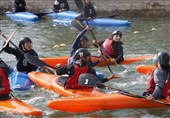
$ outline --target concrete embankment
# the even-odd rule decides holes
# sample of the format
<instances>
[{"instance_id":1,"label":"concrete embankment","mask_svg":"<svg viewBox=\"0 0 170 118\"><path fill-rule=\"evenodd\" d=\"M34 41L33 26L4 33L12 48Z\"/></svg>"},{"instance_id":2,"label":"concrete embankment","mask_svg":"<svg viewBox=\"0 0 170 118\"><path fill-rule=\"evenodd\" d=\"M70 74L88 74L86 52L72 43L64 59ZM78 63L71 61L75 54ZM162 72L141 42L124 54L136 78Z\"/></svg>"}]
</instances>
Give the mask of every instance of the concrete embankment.
<instances>
[{"instance_id":1,"label":"concrete embankment","mask_svg":"<svg viewBox=\"0 0 170 118\"><path fill-rule=\"evenodd\" d=\"M155 15L170 15L170 1L168 0L92 0L95 6L95 8L98 14L104 15L113 14L117 14L127 16L146 15L144 16ZM35 12L48 12L52 10L54 0L25 0L27 4L27 7L28 11ZM7 10L11 10L12 6L12 0L0 0L0 14L4 14ZM78 10L75 4L74 0L68 0L70 7L73 10Z\"/></svg>"}]
</instances>

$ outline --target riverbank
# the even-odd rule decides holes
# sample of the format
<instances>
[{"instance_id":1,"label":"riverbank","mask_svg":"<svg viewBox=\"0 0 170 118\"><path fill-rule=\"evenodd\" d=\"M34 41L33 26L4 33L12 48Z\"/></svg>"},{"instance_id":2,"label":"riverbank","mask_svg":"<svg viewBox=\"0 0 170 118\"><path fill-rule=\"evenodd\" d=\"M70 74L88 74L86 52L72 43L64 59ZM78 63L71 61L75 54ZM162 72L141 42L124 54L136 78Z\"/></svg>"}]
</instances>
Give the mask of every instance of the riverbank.
<instances>
[{"instance_id":1,"label":"riverbank","mask_svg":"<svg viewBox=\"0 0 170 118\"><path fill-rule=\"evenodd\" d=\"M139 16L137 15L144 16L157 15L161 16L170 15L170 4L169 0L153 0L155 1L147 0L140 0L142 1L136 0L92 0L95 6L95 8L98 14L99 15L118 14L124 16ZM27 10L35 13L36 12L48 12L52 11L52 8L54 0L26 0L27 6ZM6 11L11 10L12 6L12 4L11 0L1 0L0 3L0 14L4 14ZM75 4L74 0L68 0L70 7L73 10L78 10L76 5Z\"/></svg>"}]
</instances>

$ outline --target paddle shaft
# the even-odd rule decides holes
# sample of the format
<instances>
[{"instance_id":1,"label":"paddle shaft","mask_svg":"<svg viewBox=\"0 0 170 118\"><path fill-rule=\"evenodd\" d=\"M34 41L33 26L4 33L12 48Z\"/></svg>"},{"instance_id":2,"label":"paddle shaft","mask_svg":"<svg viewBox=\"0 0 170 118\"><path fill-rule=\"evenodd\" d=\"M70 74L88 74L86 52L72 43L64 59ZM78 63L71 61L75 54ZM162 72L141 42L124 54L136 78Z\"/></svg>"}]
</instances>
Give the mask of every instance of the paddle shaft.
<instances>
[{"instance_id":1,"label":"paddle shaft","mask_svg":"<svg viewBox=\"0 0 170 118\"><path fill-rule=\"evenodd\" d=\"M91 74L85 73L83 74L85 75L79 76L78 81L79 84L83 86L94 87L98 86L103 87L105 87L115 90L125 93L129 94L129 96L134 97L145 98L147 100L145 96L140 95L133 93L131 93L131 92L116 88L112 87L106 85L101 83L98 79L99 78L95 78L97 77ZM160 104L167 105L165 106L170 106L170 104L168 103L163 102L158 100L153 99L153 100L150 101L156 102Z\"/></svg>"},{"instance_id":2,"label":"paddle shaft","mask_svg":"<svg viewBox=\"0 0 170 118\"><path fill-rule=\"evenodd\" d=\"M9 37L8 39L5 35L1 34L1 29L0 32L1 36L6 39L6 42L2 48L2 51L1 49L0 54L3 50L3 48L5 48L9 42L17 47L14 43L13 44L11 40L13 36L19 28L18 26L12 33Z\"/></svg>"},{"instance_id":3,"label":"paddle shaft","mask_svg":"<svg viewBox=\"0 0 170 118\"><path fill-rule=\"evenodd\" d=\"M81 0L75 0L75 2L78 8L81 12L82 14L83 12L83 16L88 26L90 27L89 23L85 15L84 14L84 8L83 4ZM110 67L105 57L103 57L104 60L108 68L111 73L112 75L113 73L113 72ZM98 45L98 47L99 47L102 54L103 56L103 53L100 47L94 34L92 30L90 30L93 37L96 41Z\"/></svg>"},{"instance_id":4,"label":"paddle shaft","mask_svg":"<svg viewBox=\"0 0 170 118\"><path fill-rule=\"evenodd\" d=\"M134 96L141 97L141 98L145 98L146 100L146 97L144 96L133 93L131 93L131 92L120 89L111 87L103 84L99 84L99 85L110 88L111 89L119 91L130 94ZM170 106L170 104L168 103L163 102L158 100L153 99L153 100L150 101L156 102L167 106Z\"/></svg>"},{"instance_id":5,"label":"paddle shaft","mask_svg":"<svg viewBox=\"0 0 170 118\"><path fill-rule=\"evenodd\" d=\"M9 41L12 45L18 49L20 49L11 41ZM2 34L2 38L3 36L6 40L7 41L8 40L6 36Z\"/></svg>"}]
</instances>

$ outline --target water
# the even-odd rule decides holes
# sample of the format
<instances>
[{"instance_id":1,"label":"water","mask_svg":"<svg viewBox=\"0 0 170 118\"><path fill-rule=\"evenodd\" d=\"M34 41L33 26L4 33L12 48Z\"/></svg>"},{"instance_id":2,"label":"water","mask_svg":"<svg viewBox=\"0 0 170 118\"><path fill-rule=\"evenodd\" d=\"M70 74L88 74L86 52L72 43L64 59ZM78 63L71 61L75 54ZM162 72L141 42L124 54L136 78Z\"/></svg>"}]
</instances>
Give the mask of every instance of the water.
<instances>
[{"instance_id":1,"label":"water","mask_svg":"<svg viewBox=\"0 0 170 118\"><path fill-rule=\"evenodd\" d=\"M11 33L15 30L18 25L22 26L22 29L18 30L16 34L13 36L12 41L17 45L22 37L29 36L33 41L33 45L40 57L47 57L58 56L69 55L69 49L71 44L74 40L78 32L70 28L62 26L53 26L50 19L43 19L37 23L33 24L21 24L9 21L4 17L0 15L0 28L5 36L9 37ZM163 50L170 52L170 17L168 16L166 17L135 17L130 18L124 17L116 17L119 19L126 19L132 22L131 26L127 29L123 30L123 36L122 41L125 43L123 44L125 57L131 57L139 55L154 55L160 51ZM101 111L89 113L82 113L78 114L72 113L67 113L59 111L55 111L51 110L46 107L45 102L53 98L58 98L55 94L47 91L38 87L29 91L19 92L21 91L14 91L13 95L33 106L43 110L44 114L41 118L49 118L64 117L75 118L82 117L80 118L90 117L125 117L156 118L160 117L165 118L170 116L170 109L166 108L146 109L129 109L117 110ZM152 62L151 60L127 65L110 66L114 73L119 74L122 78L108 82L107 83L108 85L119 88L129 91L141 94L145 90L147 82L147 76L141 75L134 70L137 65L142 64L151 64ZM11 66L15 66L15 57L11 55L7 54L3 52L0 55L1 58ZM111 32L94 31L95 37L99 40L104 39L110 37ZM5 118L8 117L15 118L13 117L22 118L27 116L8 114L10 113L0 113L0 116ZM103 68L96 68L108 76L111 74L110 73L107 67ZM92 46L90 42L89 50L94 54L96 54L97 49ZM0 47L2 47L3 42L4 38L0 38ZM90 32L87 32L88 37L92 38ZM61 47L57 46L58 45L64 44L67 46Z\"/></svg>"}]
</instances>

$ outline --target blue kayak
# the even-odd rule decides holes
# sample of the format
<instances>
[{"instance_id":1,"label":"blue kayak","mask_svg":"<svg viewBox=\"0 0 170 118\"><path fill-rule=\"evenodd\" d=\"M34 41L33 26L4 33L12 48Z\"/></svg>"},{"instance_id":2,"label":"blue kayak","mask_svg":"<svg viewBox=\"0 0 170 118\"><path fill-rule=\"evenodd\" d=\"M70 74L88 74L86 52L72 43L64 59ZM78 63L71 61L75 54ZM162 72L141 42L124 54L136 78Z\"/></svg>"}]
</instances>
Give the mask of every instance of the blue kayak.
<instances>
[{"instance_id":1,"label":"blue kayak","mask_svg":"<svg viewBox=\"0 0 170 118\"><path fill-rule=\"evenodd\" d=\"M73 19L80 15L78 12L73 11L69 10L70 11L58 12L60 13L51 12L53 13L48 13L47 16L52 18L55 19Z\"/></svg>"},{"instance_id":2,"label":"blue kayak","mask_svg":"<svg viewBox=\"0 0 170 118\"><path fill-rule=\"evenodd\" d=\"M33 14L34 13L26 12L20 12L14 13L10 11L6 12L6 17L14 21L18 21L31 22L36 22L40 19L39 18L38 16Z\"/></svg>"},{"instance_id":3,"label":"blue kayak","mask_svg":"<svg viewBox=\"0 0 170 118\"><path fill-rule=\"evenodd\" d=\"M127 20L112 19L110 18L95 18L95 19L88 21L91 26L94 27L112 27L127 26L131 26L129 25L132 23ZM55 19L53 20L54 24L59 25L71 26L72 19ZM86 21L83 21L83 24L86 25Z\"/></svg>"},{"instance_id":4,"label":"blue kayak","mask_svg":"<svg viewBox=\"0 0 170 118\"><path fill-rule=\"evenodd\" d=\"M17 90L21 91L28 90L33 86L31 85L34 85L32 81L28 78L28 75L22 72L15 71L12 69L11 68L9 76L10 88L13 90Z\"/></svg>"}]
</instances>

